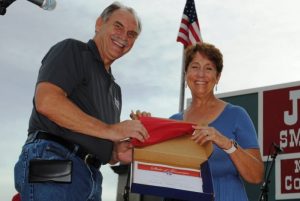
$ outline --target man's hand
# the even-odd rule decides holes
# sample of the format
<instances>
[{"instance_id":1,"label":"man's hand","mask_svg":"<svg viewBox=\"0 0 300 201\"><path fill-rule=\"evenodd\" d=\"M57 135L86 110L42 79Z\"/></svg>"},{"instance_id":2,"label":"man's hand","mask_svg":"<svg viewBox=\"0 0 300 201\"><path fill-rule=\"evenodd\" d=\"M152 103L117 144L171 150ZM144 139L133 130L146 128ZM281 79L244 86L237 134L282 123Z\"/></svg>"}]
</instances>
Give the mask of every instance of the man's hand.
<instances>
[{"instance_id":1,"label":"man's hand","mask_svg":"<svg viewBox=\"0 0 300 201\"><path fill-rule=\"evenodd\" d=\"M110 164L114 164L118 162L120 162L123 164L127 164L131 162L132 162L132 157L133 147L130 141L122 141L114 144L114 147L111 162L110 160Z\"/></svg>"},{"instance_id":2,"label":"man's hand","mask_svg":"<svg viewBox=\"0 0 300 201\"><path fill-rule=\"evenodd\" d=\"M108 127L108 132L107 134L112 141L117 142L124 140L130 139L131 138L135 138L140 141L142 142L146 141L149 137L149 135L147 131L140 121L138 120L126 120L124 121L116 124L110 125Z\"/></svg>"}]
</instances>

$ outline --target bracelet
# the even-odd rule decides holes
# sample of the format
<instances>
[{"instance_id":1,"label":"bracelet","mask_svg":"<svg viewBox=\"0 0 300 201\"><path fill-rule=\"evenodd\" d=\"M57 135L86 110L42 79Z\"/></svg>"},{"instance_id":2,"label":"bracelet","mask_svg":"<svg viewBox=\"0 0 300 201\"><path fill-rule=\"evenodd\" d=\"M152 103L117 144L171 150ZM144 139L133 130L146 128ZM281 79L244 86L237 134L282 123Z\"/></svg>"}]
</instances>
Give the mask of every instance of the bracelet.
<instances>
[{"instance_id":1,"label":"bracelet","mask_svg":"<svg viewBox=\"0 0 300 201\"><path fill-rule=\"evenodd\" d=\"M228 149L222 149L228 154L230 154L234 152L238 149L238 145L236 141L232 139L231 138L232 146Z\"/></svg>"}]
</instances>

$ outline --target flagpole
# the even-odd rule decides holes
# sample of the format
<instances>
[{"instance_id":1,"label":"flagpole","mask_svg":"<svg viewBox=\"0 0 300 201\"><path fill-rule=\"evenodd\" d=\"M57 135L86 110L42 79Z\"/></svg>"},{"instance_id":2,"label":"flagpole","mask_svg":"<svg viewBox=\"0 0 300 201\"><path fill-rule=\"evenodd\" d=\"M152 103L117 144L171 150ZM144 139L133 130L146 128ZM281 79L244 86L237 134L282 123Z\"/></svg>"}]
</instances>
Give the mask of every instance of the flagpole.
<instances>
[{"instance_id":1,"label":"flagpole","mask_svg":"<svg viewBox=\"0 0 300 201\"><path fill-rule=\"evenodd\" d=\"M183 112L184 108L185 90L185 57L184 53L185 49L188 45L192 45L196 43L202 43L202 39L200 31L200 27L198 22L195 4L194 0L186 0L186 5L185 3L184 11L182 17L178 35L177 38L177 42L181 42L184 46L183 48L182 59L181 79L180 86L179 108L179 112Z\"/></svg>"},{"instance_id":2,"label":"flagpole","mask_svg":"<svg viewBox=\"0 0 300 201\"><path fill-rule=\"evenodd\" d=\"M183 46L182 56L182 60L181 75L180 90L179 107L179 112L183 112L184 108L185 91L185 64L184 66L185 60L184 52L184 48Z\"/></svg>"}]
</instances>

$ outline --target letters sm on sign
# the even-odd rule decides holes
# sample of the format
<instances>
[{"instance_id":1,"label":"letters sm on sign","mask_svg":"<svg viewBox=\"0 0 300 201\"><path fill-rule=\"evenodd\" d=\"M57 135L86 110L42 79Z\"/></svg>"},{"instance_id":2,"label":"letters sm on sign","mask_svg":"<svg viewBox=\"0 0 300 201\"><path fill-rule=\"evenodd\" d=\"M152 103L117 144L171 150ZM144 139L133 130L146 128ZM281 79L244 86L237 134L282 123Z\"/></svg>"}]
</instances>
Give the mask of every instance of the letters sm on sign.
<instances>
[{"instance_id":1,"label":"letters sm on sign","mask_svg":"<svg viewBox=\"0 0 300 201\"><path fill-rule=\"evenodd\" d=\"M263 156L269 155L269 149L273 142L279 145L284 150L284 154L299 153L300 147L300 86L296 86L294 87L284 88L271 90L267 90L263 92Z\"/></svg>"},{"instance_id":2,"label":"letters sm on sign","mask_svg":"<svg viewBox=\"0 0 300 201\"><path fill-rule=\"evenodd\" d=\"M280 160L277 160L275 166L276 166L276 170L278 176L276 178L276 199L296 199L300 197L300 158L299 154L292 154L288 155L280 155ZM296 157L294 156L298 156L298 158ZM278 175L279 172L280 175Z\"/></svg>"}]
</instances>

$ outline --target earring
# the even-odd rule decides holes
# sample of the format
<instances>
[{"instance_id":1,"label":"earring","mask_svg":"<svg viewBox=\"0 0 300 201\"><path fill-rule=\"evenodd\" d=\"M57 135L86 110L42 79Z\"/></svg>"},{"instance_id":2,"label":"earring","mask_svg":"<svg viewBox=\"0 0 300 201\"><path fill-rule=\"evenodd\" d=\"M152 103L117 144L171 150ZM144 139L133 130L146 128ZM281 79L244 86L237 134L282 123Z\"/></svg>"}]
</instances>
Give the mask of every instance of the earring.
<instances>
[{"instance_id":1,"label":"earring","mask_svg":"<svg viewBox=\"0 0 300 201\"><path fill-rule=\"evenodd\" d=\"M217 83L215 86L215 91L217 91Z\"/></svg>"},{"instance_id":2,"label":"earring","mask_svg":"<svg viewBox=\"0 0 300 201\"><path fill-rule=\"evenodd\" d=\"M185 88L187 88L187 82L185 80Z\"/></svg>"}]
</instances>

